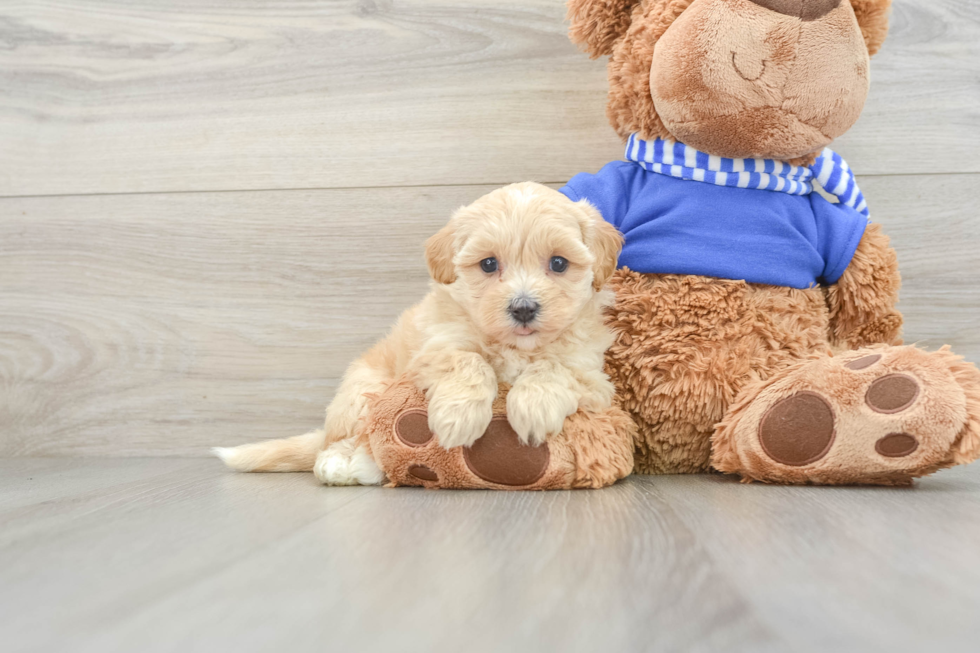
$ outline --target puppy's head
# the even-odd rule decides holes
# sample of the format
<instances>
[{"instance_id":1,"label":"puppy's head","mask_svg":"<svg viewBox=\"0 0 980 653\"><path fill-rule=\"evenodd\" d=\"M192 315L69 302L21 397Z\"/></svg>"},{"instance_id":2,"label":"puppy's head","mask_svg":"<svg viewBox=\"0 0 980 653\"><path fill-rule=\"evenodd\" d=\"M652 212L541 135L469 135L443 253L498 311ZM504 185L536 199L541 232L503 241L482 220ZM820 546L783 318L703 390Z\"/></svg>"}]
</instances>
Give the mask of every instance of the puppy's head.
<instances>
[{"instance_id":1,"label":"puppy's head","mask_svg":"<svg viewBox=\"0 0 980 653\"><path fill-rule=\"evenodd\" d=\"M528 182L508 186L494 191L456 212L447 226L426 242L426 256L431 276L436 282L446 285L452 298L464 309L486 338L526 350L533 350L553 340L573 323L614 271L622 244L622 236L587 202L573 202L560 193L538 184Z\"/></svg>"}]
</instances>

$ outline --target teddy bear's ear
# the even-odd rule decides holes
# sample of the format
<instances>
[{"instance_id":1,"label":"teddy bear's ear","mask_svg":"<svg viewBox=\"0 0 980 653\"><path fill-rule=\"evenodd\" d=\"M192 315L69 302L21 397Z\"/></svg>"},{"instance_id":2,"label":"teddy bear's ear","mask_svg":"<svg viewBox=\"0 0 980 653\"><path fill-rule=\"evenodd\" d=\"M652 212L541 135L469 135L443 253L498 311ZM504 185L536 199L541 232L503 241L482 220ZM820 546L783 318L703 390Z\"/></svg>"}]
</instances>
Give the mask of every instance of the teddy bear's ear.
<instances>
[{"instance_id":1,"label":"teddy bear's ear","mask_svg":"<svg viewBox=\"0 0 980 653\"><path fill-rule=\"evenodd\" d=\"M876 54L880 49L887 35L889 24L889 16L892 0L850 0L855 13L870 55Z\"/></svg>"},{"instance_id":2,"label":"teddy bear's ear","mask_svg":"<svg viewBox=\"0 0 980 653\"><path fill-rule=\"evenodd\" d=\"M593 58L611 54L615 42L625 34L631 22L632 9L642 0L567 0L567 17L570 22L569 35L572 42L581 47Z\"/></svg>"}]
</instances>

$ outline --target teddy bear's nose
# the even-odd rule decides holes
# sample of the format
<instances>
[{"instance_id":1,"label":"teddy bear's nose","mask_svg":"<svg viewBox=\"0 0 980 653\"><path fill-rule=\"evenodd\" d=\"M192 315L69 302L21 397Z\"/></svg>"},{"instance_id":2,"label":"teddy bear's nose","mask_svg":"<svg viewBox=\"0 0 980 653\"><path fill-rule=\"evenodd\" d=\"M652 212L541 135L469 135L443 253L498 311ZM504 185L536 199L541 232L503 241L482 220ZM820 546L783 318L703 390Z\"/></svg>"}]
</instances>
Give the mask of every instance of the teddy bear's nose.
<instances>
[{"instance_id":1,"label":"teddy bear's nose","mask_svg":"<svg viewBox=\"0 0 980 653\"><path fill-rule=\"evenodd\" d=\"M798 17L804 21L811 21L819 19L840 5L841 0L749 0L753 3L785 15Z\"/></svg>"}]
</instances>

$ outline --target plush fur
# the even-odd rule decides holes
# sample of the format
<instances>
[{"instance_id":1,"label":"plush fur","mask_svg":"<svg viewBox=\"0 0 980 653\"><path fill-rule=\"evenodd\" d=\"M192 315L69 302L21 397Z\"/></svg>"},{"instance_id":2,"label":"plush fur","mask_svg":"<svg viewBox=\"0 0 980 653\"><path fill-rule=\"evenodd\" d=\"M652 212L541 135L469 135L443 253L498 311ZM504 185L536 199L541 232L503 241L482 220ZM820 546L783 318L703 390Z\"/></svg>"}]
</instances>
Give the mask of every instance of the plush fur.
<instances>
[{"instance_id":1,"label":"plush fur","mask_svg":"<svg viewBox=\"0 0 980 653\"><path fill-rule=\"evenodd\" d=\"M845 1L819 19L808 21L773 11L748 0L698 0L686 9L656 43L650 76L650 93L661 121L674 138L698 149L725 157L796 159L822 149L856 122L866 99L869 83L869 56L851 6Z\"/></svg>"},{"instance_id":2,"label":"plush fur","mask_svg":"<svg viewBox=\"0 0 980 653\"><path fill-rule=\"evenodd\" d=\"M933 353L901 347L902 318L896 307L901 279L896 255L879 224L870 224L844 276L834 286L799 290L697 276L641 274L622 268L611 279L617 302L607 316L616 338L607 355L607 371L617 387L617 401L638 423L634 470L641 473L692 473L715 468L771 483L906 483L913 477L978 457L980 377L975 368L945 350ZM878 51L887 33L889 0L643 0L636 2L569 0L570 38L593 56L609 55L608 118L624 141L634 131L644 139L669 138L718 156L777 159L796 164L812 164L816 153L857 121L867 93L869 56ZM771 406L799 405L804 410L822 410L835 437L821 458L799 465L779 464L760 448ZM894 416L876 412L861 402L872 386L880 387L894 370L917 380L918 398ZM846 352L869 346L881 346L881 361L863 370L850 370L846 363L871 354ZM916 450L901 456L887 456L875 450L915 441ZM877 441L899 428L913 431L882 445ZM805 400L781 404L801 392Z\"/></svg>"},{"instance_id":3,"label":"plush fur","mask_svg":"<svg viewBox=\"0 0 980 653\"><path fill-rule=\"evenodd\" d=\"M813 354L829 354L829 312L822 289L799 290L687 275L648 275L620 269L610 283L618 298L608 320L617 337L607 356L607 371L617 387L617 401L637 420L636 467L637 473L692 473L710 469L711 435L743 388Z\"/></svg>"},{"instance_id":4,"label":"plush fur","mask_svg":"<svg viewBox=\"0 0 980 653\"><path fill-rule=\"evenodd\" d=\"M896 308L901 282L897 254L889 245L889 240L879 224L870 223L847 270L838 283L826 288L826 297L829 310L831 344L837 349L854 349L877 343L897 345L901 343L902 316Z\"/></svg>"},{"instance_id":5,"label":"plush fur","mask_svg":"<svg viewBox=\"0 0 980 653\"><path fill-rule=\"evenodd\" d=\"M640 3L569 0L570 37L593 57L609 54L609 99L606 111L613 127L624 140L633 132L645 139L672 138L720 156L783 158L795 164L811 163L816 152L856 122L868 88L868 56L878 51L887 33L889 0L856 0L845 2L819 21L805 22L775 13L746 0L647 0ZM651 78L656 78L663 88L651 87ZM654 51L658 54L658 66L654 66ZM858 49L855 39L867 45ZM668 41L660 43L669 30Z\"/></svg>"},{"instance_id":6,"label":"plush fur","mask_svg":"<svg viewBox=\"0 0 980 653\"><path fill-rule=\"evenodd\" d=\"M579 411L602 412L610 408L614 388L603 370L603 353L612 340L601 314L612 298L602 287L615 268L622 238L587 202L573 203L558 192L537 184L523 183L497 190L458 211L444 228L426 243L426 259L434 283L428 296L401 316L387 337L351 365L327 411L325 429L297 437L215 450L230 467L243 471L313 471L323 483L340 485L381 483L384 477L363 428L371 396L379 395L405 373L426 394L428 425L443 450L470 446L488 430L501 381L512 386L506 397L506 416L522 443L536 445L561 432L567 417ZM533 319L520 324L512 315L513 302L532 300L540 307ZM566 271L551 270L549 261L558 255L569 262ZM480 262L494 258L497 269L486 271Z\"/></svg>"}]
</instances>

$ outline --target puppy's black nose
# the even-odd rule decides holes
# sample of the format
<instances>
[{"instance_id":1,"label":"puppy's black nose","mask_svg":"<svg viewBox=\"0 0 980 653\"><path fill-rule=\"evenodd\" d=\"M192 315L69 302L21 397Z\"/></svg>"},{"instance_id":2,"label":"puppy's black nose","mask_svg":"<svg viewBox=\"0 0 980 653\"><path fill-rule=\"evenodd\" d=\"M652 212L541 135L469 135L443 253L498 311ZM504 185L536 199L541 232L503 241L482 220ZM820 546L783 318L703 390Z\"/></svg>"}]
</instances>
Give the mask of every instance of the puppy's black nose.
<instances>
[{"instance_id":1,"label":"puppy's black nose","mask_svg":"<svg viewBox=\"0 0 980 653\"><path fill-rule=\"evenodd\" d=\"M518 322L522 324L527 324L533 321L536 317L540 309L540 305L534 300L524 297L520 297L512 301L508 308L509 314Z\"/></svg>"}]
</instances>

